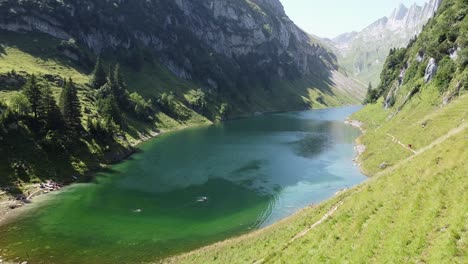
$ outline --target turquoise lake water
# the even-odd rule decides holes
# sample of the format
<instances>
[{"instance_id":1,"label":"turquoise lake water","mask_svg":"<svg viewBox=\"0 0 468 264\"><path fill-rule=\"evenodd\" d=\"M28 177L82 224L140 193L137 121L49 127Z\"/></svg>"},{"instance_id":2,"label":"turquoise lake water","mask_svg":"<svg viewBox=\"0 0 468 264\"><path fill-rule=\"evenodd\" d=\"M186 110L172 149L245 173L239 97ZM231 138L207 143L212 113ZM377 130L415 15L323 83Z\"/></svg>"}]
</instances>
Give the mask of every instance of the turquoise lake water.
<instances>
[{"instance_id":1,"label":"turquoise lake water","mask_svg":"<svg viewBox=\"0 0 468 264\"><path fill-rule=\"evenodd\" d=\"M341 108L265 115L179 131L165 134L140 146L141 151L126 161L98 174L95 182L74 185L32 206L16 220L0 227L0 255L3 259L27 261L31 263L139 263L152 261L183 252L269 225L311 204L320 202L332 196L339 190L353 186L367 179L352 162L355 155L354 142L361 132L342 123L348 116L359 109L357 106Z\"/></svg>"}]
</instances>

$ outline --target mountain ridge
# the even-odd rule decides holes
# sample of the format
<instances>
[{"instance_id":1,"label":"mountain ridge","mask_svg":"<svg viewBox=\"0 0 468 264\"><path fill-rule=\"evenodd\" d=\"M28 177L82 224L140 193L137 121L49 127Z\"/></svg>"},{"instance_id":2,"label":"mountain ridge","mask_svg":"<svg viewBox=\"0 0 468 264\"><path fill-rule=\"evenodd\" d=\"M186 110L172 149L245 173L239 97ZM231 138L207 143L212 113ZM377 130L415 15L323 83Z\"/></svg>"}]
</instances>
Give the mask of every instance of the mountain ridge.
<instances>
[{"instance_id":1,"label":"mountain ridge","mask_svg":"<svg viewBox=\"0 0 468 264\"><path fill-rule=\"evenodd\" d=\"M271 90L274 82L307 79L308 86L294 92L308 98L307 88L315 88L320 93L329 93L333 97L334 76L341 75L336 56L294 24L287 16L281 3L277 0L211 1L196 2L185 0L170 1L166 0L138 1L119 0L102 2L91 0L84 0L79 3L69 0L62 1L52 0L27 0L25 1L0 1L0 29L15 32L31 32L38 31L62 40L71 42L90 50L95 54L103 53L120 61L133 60L137 68L141 67L141 60L156 60L179 78L197 83L205 89L231 94L250 93L249 86L258 86L266 90ZM340 87L334 91L348 90L343 97L350 97L350 101L356 102L363 98L364 90L350 81L351 85ZM294 108L304 107L309 102L303 102L300 95L291 103ZM83 57L67 49L69 57L73 59ZM242 102L243 108L250 102ZM270 110L278 106L272 106Z\"/></svg>"},{"instance_id":2,"label":"mountain ridge","mask_svg":"<svg viewBox=\"0 0 468 264\"><path fill-rule=\"evenodd\" d=\"M333 45L339 54L339 62L352 74L362 81L367 83L371 82L375 87L378 83L379 79L378 73L382 70L384 60L391 48L397 48L406 46L410 40L419 34L424 26L438 8L442 0L431 0L420 6L415 3L408 8L403 3L394 9L390 15L380 18L359 32L344 33L328 41L329 45Z\"/></svg>"},{"instance_id":3,"label":"mountain ridge","mask_svg":"<svg viewBox=\"0 0 468 264\"><path fill-rule=\"evenodd\" d=\"M79 0L0 0L0 186L11 186L15 195L21 193L22 184L50 179L60 182L72 182L76 179L85 179L102 164L114 163L133 153L135 143L161 132L250 115L257 112L287 111L329 107L357 103L366 96L363 87L346 76L339 67L334 54L300 29L287 17L279 0L206 1L172 0ZM75 98L68 105L75 106L73 126L60 122L57 127L51 128L50 123L30 107L31 102L24 91L31 88L55 110L67 98ZM69 97L61 96L65 88L75 94ZM68 111L62 109L56 116L58 121Z\"/></svg>"},{"instance_id":4,"label":"mountain ridge","mask_svg":"<svg viewBox=\"0 0 468 264\"><path fill-rule=\"evenodd\" d=\"M8 8L7 2L3 2L5 12L0 24L0 28L11 31L39 31L64 40L74 39L84 44L96 53L108 48L116 49L121 48L127 49L140 43L146 47L166 54L172 52L170 46L185 41L182 32L186 29L207 47L217 53L229 58L245 56L253 52L281 55L287 51L297 53L297 60L290 60L300 74L311 74L310 63L313 56L317 63L324 62L326 68L334 68L333 56L317 45L308 45L308 37L288 19L279 1L242 1L239 5L224 1L205 2L201 4L195 4L190 1L181 0L173 1L154 1L139 5L123 0L99 5L92 1L84 1L79 5L75 5L73 1L56 2L52 1L24 1ZM171 65L170 70L180 77L191 79L190 72L194 66L190 59L191 53L179 59L173 54L167 55L163 64ZM140 24L135 21L136 17L128 9L132 7L150 20ZM89 15L96 16L97 23L101 24L99 28L79 22L80 19L90 19ZM157 12L155 8L161 8L168 13L160 17L154 17L147 12L163 13ZM117 22L123 29L114 29L108 24ZM271 42L272 50L261 47L265 42ZM234 30L246 30L244 35L234 34ZM273 12L268 15L261 9L254 9L262 7ZM270 29L258 26L271 25ZM283 72L279 67L276 72ZM105 11L112 13L104 15ZM52 12L46 8L53 8ZM145 28L145 24L152 27ZM237 69L240 65L233 65ZM70 16L72 20L66 21ZM112 7L110 11L105 10ZM120 16L113 15L114 12ZM226 30L220 28L225 26Z\"/></svg>"}]
</instances>

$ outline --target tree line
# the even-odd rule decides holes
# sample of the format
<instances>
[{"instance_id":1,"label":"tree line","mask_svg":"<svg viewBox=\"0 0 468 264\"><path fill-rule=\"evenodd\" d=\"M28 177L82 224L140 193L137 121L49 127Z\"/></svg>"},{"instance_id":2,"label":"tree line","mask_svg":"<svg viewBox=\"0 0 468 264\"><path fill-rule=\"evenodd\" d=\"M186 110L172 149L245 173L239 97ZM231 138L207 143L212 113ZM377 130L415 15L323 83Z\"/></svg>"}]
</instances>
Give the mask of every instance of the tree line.
<instances>
[{"instance_id":1,"label":"tree line","mask_svg":"<svg viewBox=\"0 0 468 264\"><path fill-rule=\"evenodd\" d=\"M49 84L45 82L40 82L35 75L31 75L26 83L20 92L11 98L9 106L2 104L1 109L0 121L3 126L14 121L24 120L29 122L33 129L39 130L43 129L48 130L63 130L78 131L81 127L81 107L77 92L77 89L71 78L63 81L63 87L60 96L59 104L57 103L52 90Z\"/></svg>"},{"instance_id":2,"label":"tree line","mask_svg":"<svg viewBox=\"0 0 468 264\"><path fill-rule=\"evenodd\" d=\"M5 131L5 126L22 120L35 131L46 133L50 131L58 131L74 133L85 132L84 123L91 134L100 137L108 137L122 131L127 126L125 115L130 115L137 119L148 122L153 120L154 111L151 106L151 100L146 100L136 92L129 93L119 64L109 66L108 72L105 71L100 58L98 57L88 85L94 90L95 98L94 102L98 115L87 113L85 122L82 123L82 109L77 85L71 78L61 81L61 91L57 101L50 83L33 74L29 76L26 84L22 87L21 91L10 98L8 105L0 102L0 128Z\"/></svg>"},{"instance_id":3,"label":"tree line","mask_svg":"<svg viewBox=\"0 0 468 264\"><path fill-rule=\"evenodd\" d=\"M109 66L108 72L106 73L100 57L98 57L89 84L96 92L96 108L101 118L88 118L87 122L91 132L103 135L111 133L126 127L124 115L130 115L142 121L148 122L153 120L154 111L151 106L151 100L146 100L136 92L130 93L126 83L119 64Z\"/></svg>"}]
</instances>

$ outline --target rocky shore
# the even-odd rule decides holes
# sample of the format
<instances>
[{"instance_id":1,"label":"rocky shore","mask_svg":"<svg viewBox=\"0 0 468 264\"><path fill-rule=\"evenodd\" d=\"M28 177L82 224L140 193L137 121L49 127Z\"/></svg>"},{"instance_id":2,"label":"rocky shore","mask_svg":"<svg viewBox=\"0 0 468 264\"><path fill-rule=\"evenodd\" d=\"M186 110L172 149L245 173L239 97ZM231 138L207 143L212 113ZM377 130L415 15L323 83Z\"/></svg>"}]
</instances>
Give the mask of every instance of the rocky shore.
<instances>
[{"instance_id":1,"label":"rocky shore","mask_svg":"<svg viewBox=\"0 0 468 264\"><path fill-rule=\"evenodd\" d=\"M8 188L13 188L7 186L0 190L0 225L21 211L19 209L27 205L32 203L35 198L48 194L55 191L58 191L66 185L49 180L45 182L33 184L26 184L21 187L23 194L21 195L13 196L8 193ZM131 147L135 147L144 142L159 136L161 132L152 131L147 134L140 134L139 139L131 143ZM136 152L132 151L131 152L113 153L115 154L111 160L112 164L121 162ZM0 264L6 263L0 261ZM96 171L90 172L95 174Z\"/></svg>"},{"instance_id":2,"label":"rocky shore","mask_svg":"<svg viewBox=\"0 0 468 264\"><path fill-rule=\"evenodd\" d=\"M360 156L365 152L366 148L366 146L362 144L361 143L359 137L356 141L356 145L354 148L357 154L356 158L352 160L355 162L356 166L360 166L359 159ZM360 129L362 133L365 133L365 131L363 128L363 123L359 121L355 120L346 120L345 123L346 124Z\"/></svg>"}]
</instances>

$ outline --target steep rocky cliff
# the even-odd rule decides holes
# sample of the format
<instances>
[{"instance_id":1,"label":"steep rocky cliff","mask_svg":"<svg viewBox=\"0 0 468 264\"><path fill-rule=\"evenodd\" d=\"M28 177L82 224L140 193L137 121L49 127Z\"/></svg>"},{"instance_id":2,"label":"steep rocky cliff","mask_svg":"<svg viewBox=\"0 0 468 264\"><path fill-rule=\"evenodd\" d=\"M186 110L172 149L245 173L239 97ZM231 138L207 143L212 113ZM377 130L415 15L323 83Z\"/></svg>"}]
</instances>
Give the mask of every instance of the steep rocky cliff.
<instances>
[{"instance_id":1,"label":"steep rocky cliff","mask_svg":"<svg viewBox=\"0 0 468 264\"><path fill-rule=\"evenodd\" d=\"M17 32L32 31L39 31L63 40L74 40L97 54L101 52L116 51L135 57L136 50L146 50L145 56L152 54L174 74L180 78L197 81L213 89L223 89L244 86L255 82L267 87L275 80L290 80L311 76L326 81L332 78L332 71L337 69L335 55L316 43L287 17L279 0L204 1L172 0L131 1L127 0L99 1L93 0L36 0L14 1L0 0L0 29Z\"/></svg>"},{"instance_id":2,"label":"steep rocky cliff","mask_svg":"<svg viewBox=\"0 0 468 264\"><path fill-rule=\"evenodd\" d=\"M430 0L423 6L414 4L409 8L402 4L394 10L390 16L381 18L361 31L342 34L332 40L332 45L336 47L340 54L340 61L348 71L354 74L360 79L365 82L371 82L376 86L379 81L379 74L382 70L383 64L388 53L391 48L398 48L406 46L410 40L419 34L426 23L434 14L440 5L441 0Z\"/></svg>"},{"instance_id":3,"label":"steep rocky cliff","mask_svg":"<svg viewBox=\"0 0 468 264\"><path fill-rule=\"evenodd\" d=\"M451 1L447 0L442 2L436 17L429 22L419 36L410 42L406 48L392 49L384 64L380 77L381 81L375 90L370 90L367 97L367 103L373 103L382 98L385 109L391 110L395 116L412 101L416 100L415 97L423 98L429 101L427 97L432 96L431 105L446 105L459 96L468 88L468 74L467 39L468 21L466 17L468 6L461 1Z\"/></svg>"}]
</instances>

